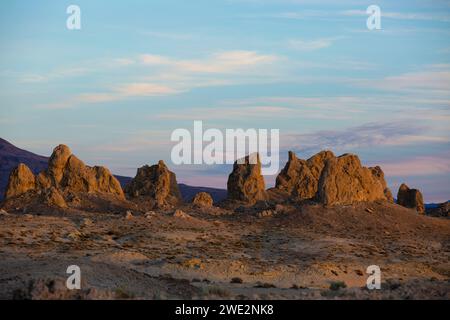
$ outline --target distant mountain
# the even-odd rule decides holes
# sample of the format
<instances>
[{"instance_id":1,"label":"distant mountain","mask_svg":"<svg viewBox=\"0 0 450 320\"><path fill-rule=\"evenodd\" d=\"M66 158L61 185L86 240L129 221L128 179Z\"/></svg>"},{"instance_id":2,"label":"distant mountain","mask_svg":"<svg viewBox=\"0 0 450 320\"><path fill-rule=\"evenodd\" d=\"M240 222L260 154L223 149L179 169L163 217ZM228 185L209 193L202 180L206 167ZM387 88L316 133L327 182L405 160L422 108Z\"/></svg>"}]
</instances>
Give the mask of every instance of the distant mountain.
<instances>
[{"instance_id":1,"label":"distant mountain","mask_svg":"<svg viewBox=\"0 0 450 320\"><path fill-rule=\"evenodd\" d=\"M227 196L227 190L223 189L214 188L206 187L191 186L184 184L180 183L178 185L184 201L189 202L192 200L195 195L199 192L205 192L210 193L215 203L225 199Z\"/></svg>"},{"instance_id":2,"label":"distant mountain","mask_svg":"<svg viewBox=\"0 0 450 320\"><path fill-rule=\"evenodd\" d=\"M443 204L448 203L450 202L450 199L449 201L442 203L431 203L425 204L426 209L433 209L437 208Z\"/></svg>"},{"instance_id":3,"label":"distant mountain","mask_svg":"<svg viewBox=\"0 0 450 320\"><path fill-rule=\"evenodd\" d=\"M0 200L3 199L4 193L7 185L10 172L20 163L26 164L35 174L47 168L48 158L43 156L37 155L33 153L18 148L13 145L7 141L0 138Z\"/></svg>"},{"instance_id":4,"label":"distant mountain","mask_svg":"<svg viewBox=\"0 0 450 320\"><path fill-rule=\"evenodd\" d=\"M0 200L3 199L9 176L11 171L20 163L24 163L36 174L47 168L48 161L48 157L37 155L28 151L17 148L17 147L5 140L0 138ZM222 189L203 187L190 186L185 184L179 184L180 191L184 200L190 202L197 192L207 192L211 194L215 202L225 199L227 194L226 190ZM115 176L123 187L132 180L132 178L123 176L115 175Z\"/></svg>"},{"instance_id":5,"label":"distant mountain","mask_svg":"<svg viewBox=\"0 0 450 320\"><path fill-rule=\"evenodd\" d=\"M133 179L130 177L122 176L118 175L114 175L121 185L124 190L125 186Z\"/></svg>"}]
</instances>

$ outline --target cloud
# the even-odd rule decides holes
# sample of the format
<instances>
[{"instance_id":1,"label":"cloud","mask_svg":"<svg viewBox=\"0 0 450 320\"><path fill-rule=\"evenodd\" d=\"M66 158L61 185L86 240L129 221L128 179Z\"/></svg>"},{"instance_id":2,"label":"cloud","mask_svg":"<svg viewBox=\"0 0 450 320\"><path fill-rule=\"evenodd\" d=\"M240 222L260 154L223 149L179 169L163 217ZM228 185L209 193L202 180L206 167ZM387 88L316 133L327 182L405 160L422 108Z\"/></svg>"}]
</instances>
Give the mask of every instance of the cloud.
<instances>
[{"instance_id":1,"label":"cloud","mask_svg":"<svg viewBox=\"0 0 450 320\"><path fill-rule=\"evenodd\" d=\"M394 93L402 94L402 99L412 101L416 100L427 101L440 101L448 108L450 100L450 64L436 64L426 66L421 70L403 73L402 74L387 76L380 79L360 79L351 81L352 85L373 89L381 90ZM407 92L408 96L403 95Z\"/></svg>"},{"instance_id":2,"label":"cloud","mask_svg":"<svg viewBox=\"0 0 450 320\"><path fill-rule=\"evenodd\" d=\"M408 159L404 159L397 161L391 161L383 162L379 163L386 175L389 175L390 177L413 176L422 176L447 174L450 173L450 154L444 154L446 155L423 156L419 156Z\"/></svg>"},{"instance_id":3,"label":"cloud","mask_svg":"<svg viewBox=\"0 0 450 320\"><path fill-rule=\"evenodd\" d=\"M245 18L269 18L282 19L305 20L341 20L347 17L367 17L370 15L364 10L357 9L345 10L310 10L306 9L301 11L289 11L267 14L262 14L246 15ZM438 7L435 12L406 12L386 11L385 12L381 6L381 19L385 18L399 20L424 21L431 21L450 22L450 15L448 12L444 12L445 9L440 12ZM353 3L348 3L348 6L361 7L360 2L355 2ZM344 5L340 1L338 5ZM337 2L329 4L337 4Z\"/></svg>"},{"instance_id":4,"label":"cloud","mask_svg":"<svg viewBox=\"0 0 450 320\"><path fill-rule=\"evenodd\" d=\"M138 97L145 97L164 96L177 94L201 87L233 85L247 83L267 83L275 79L271 73L271 68L279 60L278 56L257 53L253 51L235 50L219 52L208 56L203 59L177 59L165 56L149 54L140 55L137 59L133 58L127 58L113 59L102 65L106 68L117 66L125 67L133 65L133 67L139 66L139 74L128 82L113 85L100 92L87 92L81 93L67 100L61 102L42 104L37 105L36 108L55 109L69 108L79 104L88 103L102 103Z\"/></svg>"},{"instance_id":5,"label":"cloud","mask_svg":"<svg viewBox=\"0 0 450 320\"><path fill-rule=\"evenodd\" d=\"M325 38L310 40L293 39L288 42L290 47L296 50L301 51L313 51L329 47L338 39L341 37L336 37L334 38Z\"/></svg>"},{"instance_id":6,"label":"cloud","mask_svg":"<svg viewBox=\"0 0 450 320\"><path fill-rule=\"evenodd\" d=\"M193 38L193 34L175 33L168 32L154 31L141 30L137 32L141 33L140 34L152 37L157 38L172 40L178 41L183 40L189 40Z\"/></svg>"},{"instance_id":7,"label":"cloud","mask_svg":"<svg viewBox=\"0 0 450 320\"><path fill-rule=\"evenodd\" d=\"M152 65L170 67L178 72L187 73L229 73L238 72L255 66L273 63L277 60L277 57L272 55L262 55L252 51L238 50L240 51L227 51L214 54L204 59L200 60L196 59L192 60L173 59L165 56L145 54L141 56L141 61L147 65Z\"/></svg>"},{"instance_id":8,"label":"cloud","mask_svg":"<svg viewBox=\"0 0 450 320\"><path fill-rule=\"evenodd\" d=\"M414 124L407 122L390 122L388 123L368 123L358 126L348 128L341 130L323 130L306 134L288 134L283 136L281 143L284 149L300 150L306 152L316 152L325 149L331 149L346 152L362 148L381 146L389 146L412 145L423 143L446 143L450 142L450 137L432 136L425 134L430 129L422 125Z\"/></svg>"},{"instance_id":9,"label":"cloud","mask_svg":"<svg viewBox=\"0 0 450 320\"><path fill-rule=\"evenodd\" d=\"M161 152L161 150L167 150L173 144L170 140L170 130L165 131L163 130L142 130L124 135L125 137L108 143L100 144L85 149L86 152L95 153L101 152L103 154L104 152L119 153L123 153L154 152Z\"/></svg>"},{"instance_id":10,"label":"cloud","mask_svg":"<svg viewBox=\"0 0 450 320\"><path fill-rule=\"evenodd\" d=\"M119 86L115 88L110 92L104 93L99 93L81 94L76 98L76 102L80 102L95 103L113 101L122 100L126 98L133 97L140 97L163 96L176 94L182 91L166 86L157 84L149 83L132 83Z\"/></svg>"},{"instance_id":11,"label":"cloud","mask_svg":"<svg viewBox=\"0 0 450 320\"><path fill-rule=\"evenodd\" d=\"M85 93L80 94L65 101L61 102L46 104L41 104L34 106L39 109L67 109L83 103L102 103L123 100L129 98L164 96L177 94L181 92L181 90L162 85L150 83L131 83L118 86L107 92Z\"/></svg>"},{"instance_id":12,"label":"cloud","mask_svg":"<svg viewBox=\"0 0 450 320\"><path fill-rule=\"evenodd\" d=\"M440 71L434 70L432 71L427 71L406 73L398 76L393 76L387 77L378 83L373 83L375 87L384 89L385 90L431 90L448 92L450 85L450 70L444 70Z\"/></svg>"},{"instance_id":13,"label":"cloud","mask_svg":"<svg viewBox=\"0 0 450 320\"><path fill-rule=\"evenodd\" d=\"M132 59L128 58L117 58L112 60L113 64L117 66L128 66L133 64L136 62Z\"/></svg>"},{"instance_id":14,"label":"cloud","mask_svg":"<svg viewBox=\"0 0 450 320\"><path fill-rule=\"evenodd\" d=\"M72 68L63 68L52 71L45 74L39 74L31 73L19 75L19 81L23 83L40 83L47 82L55 80L64 79L71 77L77 77L85 75L91 71L87 68L83 67L74 67Z\"/></svg>"},{"instance_id":15,"label":"cloud","mask_svg":"<svg viewBox=\"0 0 450 320\"><path fill-rule=\"evenodd\" d=\"M76 66L72 66L57 68L41 73L17 73L12 75L17 78L19 82L26 83L47 83L47 82L64 80L70 78L77 77L81 77L100 72L104 72L111 69L122 67L127 67L132 65L136 62L133 58L116 58L98 59L79 62Z\"/></svg>"},{"instance_id":16,"label":"cloud","mask_svg":"<svg viewBox=\"0 0 450 320\"><path fill-rule=\"evenodd\" d=\"M139 97L140 96L149 96L168 95L178 93L179 91L169 87L161 85L149 83L131 83L118 88L117 91L118 95L122 97L135 96Z\"/></svg>"},{"instance_id":17,"label":"cloud","mask_svg":"<svg viewBox=\"0 0 450 320\"><path fill-rule=\"evenodd\" d=\"M186 111L178 111L175 113L162 113L151 117L153 118L169 120L200 120L225 119L237 119L245 117L261 118L285 117L294 111L288 108L275 106L253 106L251 107L225 107L203 108L192 108Z\"/></svg>"},{"instance_id":18,"label":"cloud","mask_svg":"<svg viewBox=\"0 0 450 320\"><path fill-rule=\"evenodd\" d=\"M413 12L415 13L407 12L393 12L385 11L381 10L381 18L385 18L401 20L432 21L450 22L450 15L447 13L421 13ZM347 10L339 12L340 15L349 16L368 16L365 10Z\"/></svg>"}]
</instances>

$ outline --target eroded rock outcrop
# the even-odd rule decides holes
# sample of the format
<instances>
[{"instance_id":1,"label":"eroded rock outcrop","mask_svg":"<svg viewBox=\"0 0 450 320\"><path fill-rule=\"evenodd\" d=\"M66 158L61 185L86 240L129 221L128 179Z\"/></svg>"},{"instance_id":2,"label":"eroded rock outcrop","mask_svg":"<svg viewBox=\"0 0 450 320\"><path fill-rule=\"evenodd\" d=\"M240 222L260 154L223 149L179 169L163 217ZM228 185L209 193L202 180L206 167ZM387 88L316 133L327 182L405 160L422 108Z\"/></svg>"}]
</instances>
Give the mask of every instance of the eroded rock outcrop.
<instances>
[{"instance_id":1,"label":"eroded rock outcrop","mask_svg":"<svg viewBox=\"0 0 450 320\"><path fill-rule=\"evenodd\" d=\"M64 198L58 190L54 187L51 187L41 192L41 196L40 199L41 203L44 203L49 206L62 208L66 208L68 207L66 202Z\"/></svg>"},{"instance_id":2,"label":"eroded rock outcrop","mask_svg":"<svg viewBox=\"0 0 450 320\"><path fill-rule=\"evenodd\" d=\"M288 195L290 199L297 200L315 200L324 204L329 205L350 204L355 202L366 201L385 200L393 202L393 198L391 192L387 186L383 172L380 167L366 168L361 165L359 158L355 155L347 154L337 157L330 151L322 151L316 154L307 160L300 159L290 150L288 161L283 169L277 177L275 189Z\"/></svg>"},{"instance_id":3,"label":"eroded rock outcrop","mask_svg":"<svg viewBox=\"0 0 450 320\"><path fill-rule=\"evenodd\" d=\"M259 154L255 153L235 162L233 166L233 170L228 179L227 185L228 199L240 201L250 204L252 204L259 200L266 200L265 184L264 179L261 173L261 164Z\"/></svg>"},{"instance_id":4,"label":"eroded rock outcrop","mask_svg":"<svg viewBox=\"0 0 450 320\"><path fill-rule=\"evenodd\" d=\"M397 198L397 204L398 204L405 207L410 208L416 209L418 213L423 214L425 211L424 203L423 201L423 197L420 191L416 189L410 189L407 185L403 183L400 187L398 191Z\"/></svg>"},{"instance_id":5,"label":"eroded rock outcrop","mask_svg":"<svg viewBox=\"0 0 450 320\"><path fill-rule=\"evenodd\" d=\"M177 184L176 175L168 169L164 162L161 159L156 165L150 166L146 165L138 169L136 176L125 188L125 192L130 198L147 197L154 201L156 206L161 207L168 205L175 205L182 202L182 197Z\"/></svg>"},{"instance_id":6,"label":"eroded rock outcrop","mask_svg":"<svg viewBox=\"0 0 450 320\"><path fill-rule=\"evenodd\" d=\"M206 208L214 206L213 205L213 199L211 195L209 193L205 192L198 192L194 197L192 202L194 206Z\"/></svg>"},{"instance_id":7,"label":"eroded rock outcrop","mask_svg":"<svg viewBox=\"0 0 450 320\"><path fill-rule=\"evenodd\" d=\"M367 202L379 200L388 200L389 194L386 190L386 184L382 178L382 172L380 168L375 169L363 167L358 157L352 154L345 154L335 158L328 159L319 179L318 190L316 198L319 202L329 206L334 205L345 205L357 202Z\"/></svg>"},{"instance_id":8,"label":"eroded rock outcrop","mask_svg":"<svg viewBox=\"0 0 450 320\"><path fill-rule=\"evenodd\" d=\"M379 166L375 166L377 167L372 167L368 168L372 171L373 176L378 179L378 180L382 185L384 189L384 193L387 201L392 202L393 204L394 200L391 190L388 187L384 176L384 172L382 170Z\"/></svg>"},{"instance_id":9,"label":"eroded rock outcrop","mask_svg":"<svg viewBox=\"0 0 450 320\"><path fill-rule=\"evenodd\" d=\"M307 160L297 158L294 152L289 151L289 159L285 166L276 179L276 188L285 192L295 199L300 200L310 199L314 198L317 192L319 179L327 160L334 158L334 154L330 151L323 151L313 156Z\"/></svg>"},{"instance_id":10,"label":"eroded rock outcrop","mask_svg":"<svg viewBox=\"0 0 450 320\"><path fill-rule=\"evenodd\" d=\"M67 206L63 197L70 194L85 193L97 193L110 194L124 200L124 195L120 184L107 168L98 166L92 167L86 166L83 162L73 155L68 147L64 145L59 145L54 150L49 160L48 169L40 173L35 177L29 168L21 164L11 173L6 193L7 199L21 195L29 191L33 191L41 196L41 202L54 206L63 207Z\"/></svg>"},{"instance_id":11,"label":"eroded rock outcrop","mask_svg":"<svg viewBox=\"0 0 450 320\"><path fill-rule=\"evenodd\" d=\"M31 170L24 164L20 164L10 173L9 180L6 191L5 196L6 199L18 196L31 190L34 190L35 186L35 177Z\"/></svg>"}]
</instances>

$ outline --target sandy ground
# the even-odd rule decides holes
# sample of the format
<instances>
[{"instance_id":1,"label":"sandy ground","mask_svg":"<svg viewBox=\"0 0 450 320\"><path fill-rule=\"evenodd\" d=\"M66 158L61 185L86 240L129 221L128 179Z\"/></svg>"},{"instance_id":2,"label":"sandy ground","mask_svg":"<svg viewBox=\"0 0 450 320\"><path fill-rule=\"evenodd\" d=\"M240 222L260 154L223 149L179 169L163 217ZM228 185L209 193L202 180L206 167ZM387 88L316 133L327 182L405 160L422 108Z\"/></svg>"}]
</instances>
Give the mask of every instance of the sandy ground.
<instances>
[{"instance_id":1,"label":"sandy ground","mask_svg":"<svg viewBox=\"0 0 450 320\"><path fill-rule=\"evenodd\" d=\"M12 212L0 215L0 299L70 299L74 298L101 299L357 299L450 299L450 219L418 216L414 211L386 202L331 208L311 204L301 206L287 212L265 217L246 212L217 215L217 210L198 210L189 206L182 208L188 217L174 217L173 211L159 212L146 216L136 211L130 219L123 214L69 211L61 213L33 212L26 214ZM69 265L77 265L81 268L82 290L69 291L65 288L66 270ZM382 272L382 290L366 290L366 268L370 265L379 265ZM335 288L339 282L345 283L345 288Z\"/></svg>"}]
</instances>

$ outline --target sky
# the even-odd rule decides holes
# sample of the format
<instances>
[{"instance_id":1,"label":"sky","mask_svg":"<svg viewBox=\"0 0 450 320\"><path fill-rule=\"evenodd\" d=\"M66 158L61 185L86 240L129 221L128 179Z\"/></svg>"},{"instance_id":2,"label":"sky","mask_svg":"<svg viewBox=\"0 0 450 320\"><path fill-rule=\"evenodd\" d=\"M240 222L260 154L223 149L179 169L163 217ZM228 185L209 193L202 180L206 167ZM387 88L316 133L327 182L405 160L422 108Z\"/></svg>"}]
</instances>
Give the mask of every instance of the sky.
<instances>
[{"instance_id":1,"label":"sky","mask_svg":"<svg viewBox=\"0 0 450 320\"><path fill-rule=\"evenodd\" d=\"M284 166L289 149L304 159L323 149L331 149L335 154L357 153L364 165L380 165L394 194L402 182L422 190L426 203L450 200L450 0L368 1L259 0L125 1L42 1L9 0L0 2L0 136L21 148L47 156L60 143L67 144L78 157L90 165L105 165L115 174L134 176L138 167L164 160L177 175L178 181L190 184L225 188L230 165L174 165L171 161L171 150L175 143L170 140L171 132L179 127L193 130L193 120L202 120L205 128L263 128L280 130L280 169ZM77 4L81 10L81 30L69 30L66 25L68 5ZM381 10L381 30L369 30L366 25L368 5L378 5ZM266 176L266 185L273 186L274 176Z\"/></svg>"}]
</instances>

